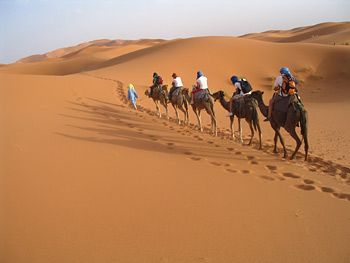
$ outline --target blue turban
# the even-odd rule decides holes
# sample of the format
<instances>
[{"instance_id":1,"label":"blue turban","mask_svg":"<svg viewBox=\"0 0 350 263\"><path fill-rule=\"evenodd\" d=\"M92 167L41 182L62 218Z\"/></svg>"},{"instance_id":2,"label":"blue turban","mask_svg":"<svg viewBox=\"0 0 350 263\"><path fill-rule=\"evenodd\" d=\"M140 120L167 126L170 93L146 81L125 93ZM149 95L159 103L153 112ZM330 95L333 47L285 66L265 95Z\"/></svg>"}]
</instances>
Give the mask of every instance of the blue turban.
<instances>
[{"instance_id":1,"label":"blue turban","mask_svg":"<svg viewBox=\"0 0 350 263\"><path fill-rule=\"evenodd\" d=\"M283 67L280 69L280 73L286 75L290 75L290 73L289 68L285 67Z\"/></svg>"},{"instance_id":2,"label":"blue turban","mask_svg":"<svg viewBox=\"0 0 350 263\"><path fill-rule=\"evenodd\" d=\"M232 76L230 80L231 80L234 85L238 80L238 77L236 76Z\"/></svg>"},{"instance_id":3,"label":"blue turban","mask_svg":"<svg viewBox=\"0 0 350 263\"><path fill-rule=\"evenodd\" d=\"M202 76L203 76L203 72L202 71L198 71L197 74L197 79Z\"/></svg>"},{"instance_id":4,"label":"blue turban","mask_svg":"<svg viewBox=\"0 0 350 263\"><path fill-rule=\"evenodd\" d=\"M296 86L298 83L298 82L296 78L290 73L289 68L285 67L283 67L280 69L280 73L285 75L293 77L295 80ZM297 92L297 89L296 90Z\"/></svg>"}]
</instances>

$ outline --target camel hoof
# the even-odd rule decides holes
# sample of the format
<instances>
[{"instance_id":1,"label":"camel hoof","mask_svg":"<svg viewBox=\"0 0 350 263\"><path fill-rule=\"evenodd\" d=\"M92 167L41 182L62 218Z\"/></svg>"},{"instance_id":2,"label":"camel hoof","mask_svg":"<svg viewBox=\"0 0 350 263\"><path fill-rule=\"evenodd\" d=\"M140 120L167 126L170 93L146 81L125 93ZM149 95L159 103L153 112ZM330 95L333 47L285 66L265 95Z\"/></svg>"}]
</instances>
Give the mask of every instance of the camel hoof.
<instances>
[{"instance_id":1,"label":"camel hoof","mask_svg":"<svg viewBox=\"0 0 350 263\"><path fill-rule=\"evenodd\" d=\"M279 153L279 151L275 149L274 148L273 153Z\"/></svg>"}]
</instances>

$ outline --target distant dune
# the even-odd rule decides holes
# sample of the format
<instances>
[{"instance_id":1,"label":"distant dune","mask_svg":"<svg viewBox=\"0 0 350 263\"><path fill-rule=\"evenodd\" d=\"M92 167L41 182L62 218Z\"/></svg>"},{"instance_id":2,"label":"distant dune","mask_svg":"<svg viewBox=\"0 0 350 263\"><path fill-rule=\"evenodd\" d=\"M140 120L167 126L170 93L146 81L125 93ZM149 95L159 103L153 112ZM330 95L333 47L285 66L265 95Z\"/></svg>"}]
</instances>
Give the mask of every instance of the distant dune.
<instances>
[{"instance_id":1,"label":"distant dune","mask_svg":"<svg viewBox=\"0 0 350 263\"><path fill-rule=\"evenodd\" d=\"M241 37L246 38L279 43L306 42L324 44L335 44L340 45L345 42L350 40L350 22L345 22L341 23L324 23L313 26L302 27L289 30L275 30L267 31L262 33L248 34Z\"/></svg>"},{"instance_id":2,"label":"distant dune","mask_svg":"<svg viewBox=\"0 0 350 263\"><path fill-rule=\"evenodd\" d=\"M158 44L163 42L166 40L158 39L152 39L130 40L112 40L104 39L102 40L97 40L83 43L78 45L65 48L61 48L54 51L50 52L40 55L34 55L18 60L19 63L31 63L41 61L45 59L52 58L58 58L66 55L70 53L80 52L79 51L88 47L117 47L131 45L137 45L150 46Z\"/></svg>"}]
</instances>

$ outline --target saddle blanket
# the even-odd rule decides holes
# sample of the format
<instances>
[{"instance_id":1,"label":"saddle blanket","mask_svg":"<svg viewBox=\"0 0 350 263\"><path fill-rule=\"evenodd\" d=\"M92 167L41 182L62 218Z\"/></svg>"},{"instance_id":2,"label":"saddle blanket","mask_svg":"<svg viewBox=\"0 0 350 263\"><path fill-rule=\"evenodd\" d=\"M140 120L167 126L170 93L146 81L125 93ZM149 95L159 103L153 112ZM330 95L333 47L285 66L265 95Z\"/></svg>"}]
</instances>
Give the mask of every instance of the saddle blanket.
<instances>
[{"instance_id":1,"label":"saddle blanket","mask_svg":"<svg viewBox=\"0 0 350 263\"><path fill-rule=\"evenodd\" d=\"M286 96L288 97L284 97L280 100L274 103L273 109L274 108L276 110L282 111L283 112L287 112L289 106L293 101L294 103L294 96Z\"/></svg>"},{"instance_id":2,"label":"saddle blanket","mask_svg":"<svg viewBox=\"0 0 350 263\"><path fill-rule=\"evenodd\" d=\"M179 94L179 90L180 92L181 88L177 88L173 93L173 96L178 96Z\"/></svg>"},{"instance_id":3,"label":"saddle blanket","mask_svg":"<svg viewBox=\"0 0 350 263\"><path fill-rule=\"evenodd\" d=\"M204 98L206 98L207 94L207 89L204 89L199 91L195 93L194 94L194 99L197 100Z\"/></svg>"}]
</instances>

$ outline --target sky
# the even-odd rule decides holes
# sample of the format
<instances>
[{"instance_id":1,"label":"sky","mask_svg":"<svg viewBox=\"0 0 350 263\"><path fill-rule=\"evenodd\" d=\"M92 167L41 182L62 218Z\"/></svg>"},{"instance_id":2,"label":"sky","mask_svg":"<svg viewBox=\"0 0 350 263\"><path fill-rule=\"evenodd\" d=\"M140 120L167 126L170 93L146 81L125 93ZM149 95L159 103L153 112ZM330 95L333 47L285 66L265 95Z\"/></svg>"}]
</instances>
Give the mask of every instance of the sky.
<instances>
[{"instance_id":1,"label":"sky","mask_svg":"<svg viewBox=\"0 0 350 263\"><path fill-rule=\"evenodd\" d=\"M27 56L49 52L59 48L77 45L81 43L101 39L124 39L129 40L145 38L158 38L165 39L186 38L202 36L238 36L250 33L257 33L269 30L287 30L304 26L309 26L325 22L341 22L350 21L350 0L295 0L287 1L265 0L126 0L0 0L0 63L9 64Z\"/></svg>"}]
</instances>

